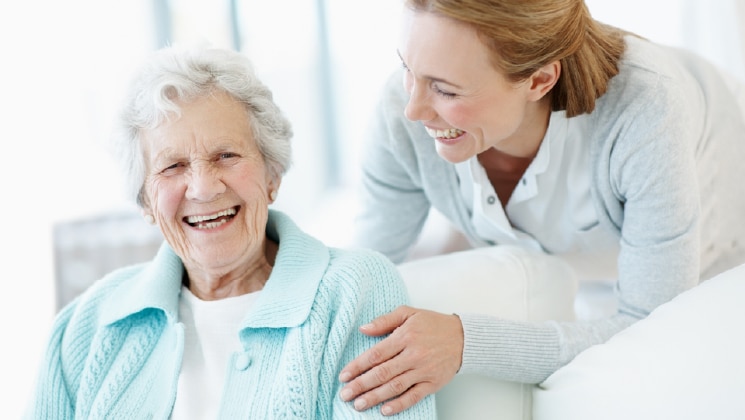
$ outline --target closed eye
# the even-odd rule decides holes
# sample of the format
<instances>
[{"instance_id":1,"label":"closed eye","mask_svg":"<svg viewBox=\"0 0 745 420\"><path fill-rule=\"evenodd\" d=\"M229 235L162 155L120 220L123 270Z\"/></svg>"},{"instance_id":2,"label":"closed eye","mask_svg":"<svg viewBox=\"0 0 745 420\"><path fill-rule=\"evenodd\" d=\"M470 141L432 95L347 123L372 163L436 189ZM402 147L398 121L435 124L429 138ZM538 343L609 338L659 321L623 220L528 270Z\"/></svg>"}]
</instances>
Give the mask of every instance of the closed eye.
<instances>
[{"instance_id":1,"label":"closed eye","mask_svg":"<svg viewBox=\"0 0 745 420\"><path fill-rule=\"evenodd\" d=\"M435 84L434 85L433 83L432 88L437 94L449 99L455 98L457 95L453 93L445 91L441 89Z\"/></svg>"},{"instance_id":2,"label":"closed eye","mask_svg":"<svg viewBox=\"0 0 745 420\"><path fill-rule=\"evenodd\" d=\"M172 175L179 172L180 171L186 167L186 164L182 162L178 162L166 167L166 168L160 172L164 175Z\"/></svg>"}]
</instances>

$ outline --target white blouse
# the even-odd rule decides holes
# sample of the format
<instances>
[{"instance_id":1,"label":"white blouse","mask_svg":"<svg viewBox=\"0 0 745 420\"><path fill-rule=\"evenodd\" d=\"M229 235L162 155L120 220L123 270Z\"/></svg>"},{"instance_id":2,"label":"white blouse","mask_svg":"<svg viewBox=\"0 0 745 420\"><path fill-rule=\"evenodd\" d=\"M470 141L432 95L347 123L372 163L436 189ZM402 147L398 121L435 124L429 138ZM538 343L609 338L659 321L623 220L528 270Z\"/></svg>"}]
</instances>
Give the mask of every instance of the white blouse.
<instances>
[{"instance_id":1,"label":"white blouse","mask_svg":"<svg viewBox=\"0 0 745 420\"><path fill-rule=\"evenodd\" d=\"M564 111L551 113L548 130L536 156L517 185L506 206L506 213L482 166L476 156L455 166L460 178L462 198L471 213L471 222L480 237L489 243L518 245L557 254L591 256L614 262L620 249L619 238L613 233L601 227L591 195L589 142L592 136L586 134L586 118L582 116L566 119Z\"/></svg>"},{"instance_id":2,"label":"white blouse","mask_svg":"<svg viewBox=\"0 0 745 420\"><path fill-rule=\"evenodd\" d=\"M184 325L184 352L181 370L179 376L175 405L171 416L173 420L217 418L221 400L225 375L230 357L234 352L242 350L239 333L241 323L259 295L260 291L214 301L203 301L192 294L187 287L182 287L179 303L179 319Z\"/></svg>"}]
</instances>

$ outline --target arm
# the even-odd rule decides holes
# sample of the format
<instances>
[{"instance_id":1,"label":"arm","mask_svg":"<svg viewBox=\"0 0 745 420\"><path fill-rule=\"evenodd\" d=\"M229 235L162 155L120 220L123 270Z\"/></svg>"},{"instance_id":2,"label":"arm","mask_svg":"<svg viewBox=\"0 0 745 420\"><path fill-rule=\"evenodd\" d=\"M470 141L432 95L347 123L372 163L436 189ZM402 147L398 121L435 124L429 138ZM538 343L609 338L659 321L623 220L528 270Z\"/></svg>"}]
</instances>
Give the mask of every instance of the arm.
<instances>
[{"instance_id":1,"label":"arm","mask_svg":"<svg viewBox=\"0 0 745 420\"><path fill-rule=\"evenodd\" d=\"M378 105L369 130L370 134L363 145L362 176L359 192L360 202L360 212L355 219L355 243L359 246L379 251L396 263L403 261L420 234L430 209L430 202L425 193L419 173L419 157L413 144L415 140L410 132L411 126L402 123L403 109L406 99L401 83L401 76L396 72L387 84L382 98Z\"/></svg>"},{"instance_id":2,"label":"arm","mask_svg":"<svg viewBox=\"0 0 745 420\"><path fill-rule=\"evenodd\" d=\"M478 314L462 314L466 339L462 372L479 373L498 378L529 383L539 383L588 347L607 341L613 335L646 316L658 306L697 284L699 276L700 244L699 229L700 225L698 175L694 147L701 132L700 120L689 116L703 114L694 94L684 81L672 81L647 72L637 78L650 78L626 85L617 85L622 92L609 92L602 107L595 111L587 134L595 136L593 155L593 195L601 224L619 232L620 246L617 295L619 303L618 312L607 318L589 321L557 322L512 322Z\"/></svg>"},{"instance_id":3,"label":"arm","mask_svg":"<svg viewBox=\"0 0 745 420\"><path fill-rule=\"evenodd\" d=\"M372 407L379 404L372 404L363 408L346 401L340 397L342 383L337 380L341 367L348 363L357 356L381 341L382 337L368 336L358 332L359 327L370 322L375 317L390 311L408 301L406 289L395 267L380 254L364 252L360 254L366 260L354 270L344 269L346 287L341 287L354 296L344 295L339 297L342 304L332 324L327 349L322 366L332 366L334 371L328 371L333 377L333 389L331 393L333 418L358 418L383 417L394 413L385 411L386 406ZM426 418L435 418L434 396L424 398L426 394L422 394L420 398L421 402L415 407L402 414L401 418L421 419ZM340 354L338 348L331 343L342 342L343 347Z\"/></svg>"},{"instance_id":4,"label":"arm","mask_svg":"<svg viewBox=\"0 0 745 420\"><path fill-rule=\"evenodd\" d=\"M28 403L24 419L40 419L44 418L65 419L73 419L75 415L73 392L70 383L63 366L63 342L65 330L74 310L74 305L67 305L57 316L53 325L52 332L37 376L36 383Z\"/></svg>"},{"instance_id":5,"label":"arm","mask_svg":"<svg viewBox=\"0 0 745 420\"><path fill-rule=\"evenodd\" d=\"M354 407L362 411L385 400L381 410L387 414L396 414L418 406L421 400L439 390L453 378L459 369L463 346L463 332L458 315L446 315L435 312L402 306L394 311L380 317L361 327L360 331L370 337L378 337L389 334L384 340L367 350L345 366L340 375L340 382L350 382L341 389L342 399L349 401L354 400Z\"/></svg>"},{"instance_id":6,"label":"arm","mask_svg":"<svg viewBox=\"0 0 745 420\"><path fill-rule=\"evenodd\" d=\"M698 195L694 146L699 131L688 115L697 115L687 108L691 103L675 96L682 86L662 84L659 88L625 93L642 99L625 102L606 98L612 111L602 110L611 121L598 136L594 182L597 209L604 224L617 227L621 235L619 286L620 309L617 314L607 319L578 322L543 322L511 321L479 314L462 314L461 319L465 338L461 371L528 383L538 383L590 346L604 342L614 334L649 314L656 307L697 283L699 270ZM403 352L392 344L382 347L386 340L375 348L382 361L369 362L364 354L343 370L344 379L355 378L348 385L354 395L367 395L389 379L377 379L363 372L371 366L400 366L387 376L392 377L417 365L411 362L396 364ZM402 325L400 320L377 332L394 329L411 334L408 324L410 317ZM428 380L429 374L424 370L402 388ZM410 401L397 400L405 410Z\"/></svg>"}]
</instances>

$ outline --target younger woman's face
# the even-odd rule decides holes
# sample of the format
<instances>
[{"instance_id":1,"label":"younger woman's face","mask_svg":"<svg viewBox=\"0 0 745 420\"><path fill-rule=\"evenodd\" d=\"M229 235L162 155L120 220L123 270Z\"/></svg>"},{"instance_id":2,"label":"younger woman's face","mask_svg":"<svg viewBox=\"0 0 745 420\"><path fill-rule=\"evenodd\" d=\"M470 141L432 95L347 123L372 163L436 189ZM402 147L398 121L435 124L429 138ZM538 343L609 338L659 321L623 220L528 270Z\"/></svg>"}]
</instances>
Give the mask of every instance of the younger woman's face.
<instances>
[{"instance_id":1,"label":"younger woman's face","mask_svg":"<svg viewBox=\"0 0 745 420\"><path fill-rule=\"evenodd\" d=\"M511 82L490 63L490 52L472 28L454 20L431 13L407 10L404 13L402 37L399 48L399 55L405 68L404 85L410 97L404 113L409 120L421 122L434 139L439 156L453 163L464 161L491 148L516 156L532 156L539 146L547 125L546 114L540 112L530 80L516 83Z\"/></svg>"}]
</instances>

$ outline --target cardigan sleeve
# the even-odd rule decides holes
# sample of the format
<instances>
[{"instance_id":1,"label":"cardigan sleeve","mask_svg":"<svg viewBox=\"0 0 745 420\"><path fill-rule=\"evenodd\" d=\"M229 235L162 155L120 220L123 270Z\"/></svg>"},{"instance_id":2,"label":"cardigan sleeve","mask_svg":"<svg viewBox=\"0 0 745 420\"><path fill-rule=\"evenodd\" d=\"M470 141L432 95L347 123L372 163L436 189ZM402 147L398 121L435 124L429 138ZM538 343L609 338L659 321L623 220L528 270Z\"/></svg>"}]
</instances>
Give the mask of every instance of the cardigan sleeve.
<instances>
[{"instance_id":1,"label":"cardigan sleeve","mask_svg":"<svg viewBox=\"0 0 745 420\"><path fill-rule=\"evenodd\" d=\"M385 418L380 412L380 405L358 412L353 407L352 402L345 402L340 398L339 393L343 385L338 379L338 375L343 367L357 356L383 339L385 337L370 337L359 332L359 327L400 306L408 303L408 297L405 286L394 265L384 257L376 252L368 251L344 253L343 262L333 259L324 283L334 286L320 288L318 298L337 308L331 320L330 330L322 363L323 369L321 380L322 388L319 393L319 407L329 409L328 416L319 414L319 418L345 419L350 418ZM421 419L436 418L435 411L434 396L428 396L420 403L400 414L396 418L409 419ZM324 390L324 384L331 384Z\"/></svg>"},{"instance_id":2,"label":"cardigan sleeve","mask_svg":"<svg viewBox=\"0 0 745 420\"><path fill-rule=\"evenodd\" d=\"M55 319L47 346L40 365L36 380L36 384L33 390L23 418L28 420L37 419L73 419L75 415L72 385L63 365L64 352L63 345L66 328L74 312L74 304L70 304L61 311Z\"/></svg>"},{"instance_id":3,"label":"cardigan sleeve","mask_svg":"<svg viewBox=\"0 0 745 420\"><path fill-rule=\"evenodd\" d=\"M700 272L700 230L701 226L699 177L696 159L696 146L704 131L702 119L690 117L707 114L699 84L691 80L659 77L645 85L631 85L621 98L635 95L637 99L625 101L624 112L619 115L598 152L595 174L596 192L604 206L598 211L601 216L608 217L620 232L621 246L618 262L618 281L619 313L638 318L644 317L657 307L698 283Z\"/></svg>"},{"instance_id":4,"label":"cardigan sleeve","mask_svg":"<svg viewBox=\"0 0 745 420\"><path fill-rule=\"evenodd\" d=\"M426 220L431 206L430 200L425 192L419 172L419 168L422 163L413 145L415 137L410 131L413 126L404 123L398 113L404 107L406 98L401 96L401 76L395 73L388 82L370 125L367 138L363 146L361 180L359 192L360 208L355 220L355 245L379 251L396 263L402 262L418 238Z\"/></svg>"},{"instance_id":5,"label":"cardigan sleeve","mask_svg":"<svg viewBox=\"0 0 745 420\"><path fill-rule=\"evenodd\" d=\"M594 150L593 193L596 199L596 210L601 222L616 229L620 237L620 252L618 258L618 277L615 291L618 299L618 312L609 318L573 323L554 323L560 343L558 367L567 363L587 347L604 342L616 333L648 315L659 306L698 284L700 276L701 242L701 222L699 176L697 164L697 145L704 135L707 107L700 85L673 60L668 60L668 68L647 67L637 64L622 68L615 85L599 102L596 146ZM633 62L656 64L648 57L653 51L643 50L634 57ZM636 40L631 40L630 47L633 51Z\"/></svg>"}]
</instances>

